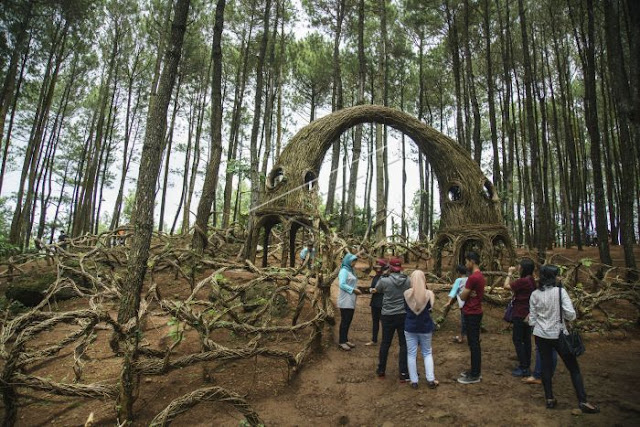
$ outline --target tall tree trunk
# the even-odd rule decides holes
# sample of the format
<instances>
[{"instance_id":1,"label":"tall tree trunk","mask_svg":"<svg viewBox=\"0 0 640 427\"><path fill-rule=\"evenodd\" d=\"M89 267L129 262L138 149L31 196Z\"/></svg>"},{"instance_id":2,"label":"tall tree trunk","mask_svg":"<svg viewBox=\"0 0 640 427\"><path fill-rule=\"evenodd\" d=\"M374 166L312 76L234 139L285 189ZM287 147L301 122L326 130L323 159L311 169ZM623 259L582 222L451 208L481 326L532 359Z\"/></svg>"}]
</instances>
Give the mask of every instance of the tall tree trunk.
<instances>
[{"instance_id":1,"label":"tall tree trunk","mask_svg":"<svg viewBox=\"0 0 640 427\"><path fill-rule=\"evenodd\" d=\"M456 126L458 143L471 152L471 141L465 138L465 124L463 120L463 108L461 104L463 100L461 85L462 80L459 47L458 27L456 15L456 11L451 11L449 0L445 0L445 8L447 20L447 43L451 52L452 60L452 66L454 78L456 106Z\"/></svg>"},{"instance_id":2,"label":"tall tree trunk","mask_svg":"<svg viewBox=\"0 0 640 427\"><path fill-rule=\"evenodd\" d=\"M61 129L65 119L71 90L75 79L76 63L74 59L71 72L68 78L60 101L60 105L56 114L52 128L49 144L49 148L45 157L45 163L43 169L44 176L41 181L43 187L47 187L46 192L44 188L40 195L40 212L36 237L41 240L45 232L46 220L46 216L50 199L52 192L52 177L55 164L55 158L57 154L57 150L60 140Z\"/></svg>"},{"instance_id":3,"label":"tall tree trunk","mask_svg":"<svg viewBox=\"0 0 640 427\"><path fill-rule=\"evenodd\" d=\"M127 90L127 104L125 116L125 126L123 138L122 161L121 173L119 187L114 207L110 229L113 230L118 227L120 220L121 209L124 196L124 187L133 151L135 141L131 140L133 129L133 123L135 122L139 105L141 100L141 89L139 86L133 107L132 105L135 77L140 61L141 49L137 49L133 59L132 68L129 72ZM131 143L131 148L128 147Z\"/></svg>"},{"instance_id":4,"label":"tall tree trunk","mask_svg":"<svg viewBox=\"0 0 640 427\"><path fill-rule=\"evenodd\" d=\"M18 81L21 82L31 42L30 27L33 7L36 2L35 0L29 0L23 5L24 9L24 13L19 32L16 38L15 43L8 66L5 72L5 76L0 95L0 147L2 147L6 117L10 106L15 105L18 95L19 83L16 88L16 77L19 65L22 64L20 74ZM8 135L4 142L2 169L0 173L0 192L1 192L7 158L8 149L10 140Z\"/></svg>"},{"instance_id":5,"label":"tall tree trunk","mask_svg":"<svg viewBox=\"0 0 640 427\"><path fill-rule=\"evenodd\" d=\"M207 84L201 85L197 93L191 100L188 116L187 139L185 151L185 157L182 180L181 193L178 205L170 231L170 234L173 235L175 231L178 221L181 215L183 206L189 186L189 180L190 176L189 172L189 168L191 164L191 157L194 131L197 124L200 113L202 86L206 86Z\"/></svg>"},{"instance_id":6,"label":"tall tree trunk","mask_svg":"<svg viewBox=\"0 0 640 427\"><path fill-rule=\"evenodd\" d=\"M277 111L276 136L275 159L276 163L279 158L282 147L282 131L283 127L282 123L283 111L283 96L284 88L282 76L284 67L283 63L285 59L286 37L284 29L285 17L285 1L280 1L279 7L281 8L280 33L279 49L277 62L278 62L276 81L278 97L277 102Z\"/></svg>"},{"instance_id":7,"label":"tall tree trunk","mask_svg":"<svg viewBox=\"0 0 640 427\"><path fill-rule=\"evenodd\" d=\"M632 154L638 142L633 140L629 127L629 118L633 111L629 82L624 62L621 39L619 2L612 0L604 0L606 45L613 92L618 111L619 138L622 166L621 198L620 211L620 227L626 267L636 270L636 260L633 252L634 242L634 224L633 213L634 205L635 163ZM629 273L628 278L632 280L637 278L637 273Z\"/></svg>"},{"instance_id":8,"label":"tall tree trunk","mask_svg":"<svg viewBox=\"0 0 640 427\"><path fill-rule=\"evenodd\" d=\"M168 192L170 169L170 164L176 119L179 108L180 91L182 76L179 72L177 77L177 81L171 118L169 129L165 138L165 143L163 150L166 154L164 164L164 168L160 208L160 212L158 226L158 232L164 232L164 222L166 203L166 197Z\"/></svg>"},{"instance_id":9,"label":"tall tree trunk","mask_svg":"<svg viewBox=\"0 0 640 427\"><path fill-rule=\"evenodd\" d=\"M45 129L48 119L58 78L60 67L63 61L69 25L68 21L55 37L46 71L47 74L43 82L41 94L25 157L18 194L18 199L15 209L9 237L11 242L22 248L28 247L28 234L30 230L31 224L28 220L35 196L34 192L35 182ZM27 188L23 186L28 175Z\"/></svg>"},{"instance_id":10,"label":"tall tree trunk","mask_svg":"<svg viewBox=\"0 0 640 427\"><path fill-rule=\"evenodd\" d=\"M48 243L51 244L53 243L56 230L58 226L58 220L59 214L65 192L70 164L72 162L66 162L59 193L57 201L53 219L51 223L52 224Z\"/></svg>"},{"instance_id":11,"label":"tall tree trunk","mask_svg":"<svg viewBox=\"0 0 640 427\"><path fill-rule=\"evenodd\" d=\"M518 106L518 120L520 129L520 145L516 140L516 151L521 149L520 156L521 161L517 168L519 170L520 196L524 205L524 221L522 224L523 235L525 244L529 248L533 248L532 231L531 208L531 179L530 181L531 168L527 166L527 153L525 121L523 117L522 100L522 95L518 78L515 82L516 86Z\"/></svg>"},{"instance_id":12,"label":"tall tree trunk","mask_svg":"<svg viewBox=\"0 0 640 427\"><path fill-rule=\"evenodd\" d=\"M533 242L537 249L540 262L544 262L546 250L545 240L542 235L548 227L546 223L545 208L543 195L542 182L540 175L539 152L539 146L536 129L536 122L534 121L533 92L532 88L534 79L529 48L527 23L524 7L523 0L518 0L519 14L521 26L523 55L524 77L527 136L529 140L531 163L531 183L533 187L534 203L534 238Z\"/></svg>"},{"instance_id":13,"label":"tall tree trunk","mask_svg":"<svg viewBox=\"0 0 640 427\"><path fill-rule=\"evenodd\" d=\"M225 180L223 210L222 227L226 229L229 225L233 187L233 180L238 141L238 132L240 125L241 114L243 107L244 92L248 76L249 54L249 46L253 29L253 14L249 22L248 38L244 29L243 31L241 49L243 59L238 65L235 78L235 85L234 102L227 153L227 163L225 175Z\"/></svg>"},{"instance_id":14,"label":"tall tree trunk","mask_svg":"<svg viewBox=\"0 0 640 427\"><path fill-rule=\"evenodd\" d=\"M338 9L336 12L336 29L334 33L333 44L333 55L332 59L333 73L332 111L337 111L343 109L341 69L339 51L343 21L345 14L345 0L339 0L338 4ZM335 194L337 186L337 177L340 155L340 142L338 138L332 145L331 170L329 177L328 192L325 211L326 215L330 215L334 213Z\"/></svg>"},{"instance_id":15,"label":"tall tree trunk","mask_svg":"<svg viewBox=\"0 0 640 427\"><path fill-rule=\"evenodd\" d=\"M615 158L612 146L609 129L613 128L609 125L609 113L611 109L609 105L609 96L611 92L607 84L607 74L605 70L606 62L604 56L606 52L602 51L600 61L600 72L602 108L603 126L604 130L603 135L604 148L603 155L605 165L618 165L619 163ZM609 235L612 245L619 245L618 232L617 199L615 195L618 181L615 167L604 167L605 171L607 184L606 189L610 231Z\"/></svg>"},{"instance_id":16,"label":"tall tree trunk","mask_svg":"<svg viewBox=\"0 0 640 427\"><path fill-rule=\"evenodd\" d=\"M107 67L101 86L97 114L97 119L95 131L95 140L90 146L86 168L77 206L74 213L72 236L77 236L92 231L91 219L95 207L94 202L95 198L96 186L100 162L100 158L103 153L106 137L106 130L107 110L112 104L113 98L111 94L110 85L116 70L116 61L119 50L120 30L117 26L114 30L113 42Z\"/></svg>"},{"instance_id":17,"label":"tall tree trunk","mask_svg":"<svg viewBox=\"0 0 640 427\"><path fill-rule=\"evenodd\" d=\"M515 132L510 113L512 106L512 102L511 57L510 53L512 44L511 40L509 6L507 1L504 8L506 16L503 21L501 10L502 6L496 1L496 7L500 29L499 33L501 50L504 93L502 108L502 129L503 141L502 145L503 161L503 189L506 194L503 198L503 211L506 215L506 223L515 231L513 213L514 199L513 176L515 148L514 149ZM505 137L507 140L506 145L504 141Z\"/></svg>"},{"instance_id":18,"label":"tall tree trunk","mask_svg":"<svg viewBox=\"0 0 640 427\"><path fill-rule=\"evenodd\" d=\"M218 181L218 173L220 165L222 148L222 54L221 42L224 20L224 11L226 4L226 0L218 0L216 10L211 54L213 63L212 82L212 96L211 130L212 152L208 167L204 185L196 216L194 233L192 241L192 248L198 253L203 253L208 243L208 223Z\"/></svg>"},{"instance_id":19,"label":"tall tree trunk","mask_svg":"<svg viewBox=\"0 0 640 427\"><path fill-rule=\"evenodd\" d=\"M383 125L377 122L375 139L376 155L376 219L374 228L377 242L384 240L386 236L386 197L387 193L385 171L386 166L385 157L385 151L386 147L385 142ZM385 95L385 79L387 50L386 41L386 6L387 0L379 0L378 4L380 11L380 24L382 41L379 45L379 64L377 72L377 78L376 99L384 103Z\"/></svg>"},{"instance_id":20,"label":"tall tree trunk","mask_svg":"<svg viewBox=\"0 0 640 427\"><path fill-rule=\"evenodd\" d=\"M353 142L353 155L350 173L347 206L347 213L345 227L345 233L350 235L353 231L355 213L356 193L362 142L363 125L360 124L356 126ZM364 97L366 74L366 60L364 48L364 29L365 13L364 0L359 0L358 5L358 23L357 27L358 35L358 85L356 103L358 105L364 104Z\"/></svg>"},{"instance_id":21,"label":"tall tree trunk","mask_svg":"<svg viewBox=\"0 0 640 427\"><path fill-rule=\"evenodd\" d=\"M0 196L2 193L2 188L6 171L7 162L9 154L9 150L14 122L17 111L17 105L25 73L27 61L29 57L28 53L29 49L27 49L22 58L20 71L17 84L16 85L12 103L8 129L7 129L4 146L2 150L2 162L0 168ZM2 140L2 129L0 129L0 147ZM30 46L30 41L27 45Z\"/></svg>"},{"instance_id":22,"label":"tall tree trunk","mask_svg":"<svg viewBox=\"0 0 640 427\"><path fill-rule=\"evenodd\" d=\"M260 123L262 107L263 84L264 78L263 71L269 36L269 23L271 4L271 0L266 0L263 18L263 30L256 67L256 83L254 103L254 113L252 129L250 139L250 160L251 168L250 172L251 190L251 200L250 205L252 209L257 207L261 183L258 171L259 159L258 154L258 139L260 131ZM252 244L252 236L256 220L252 210L251 212L248 223L247 236L244 253L245 259L251 258L254 251Z\"/></svg>"},{"instance_id":23,"label":"tall tree trunk","mask_svg":"<svg viewBox=\"0 0 640 427\"><path fill-rule=\"evenodd\" d=\"M566 172L566 176L564 182L568 190L566 191L567 197L566 203L571 208L571 218L567 218L567 247L574 243L578 245L578 250L582 250L582 241L580 229L580 224L578 212L579 204L579 182L580 182L577 163L575 142L572 124L569 117L571 113L571 104L569 100L569 93L567 77L568 73L566 69L567 65L563 62L557 33L555 28L552 28L553 40L560 91L562 110L563 125L565 132L565 146L569 165ZM554 10L549 7L549 14L553 17ZM573 176L573 182L568 181L569 176ZM569 226L572 232L569 234Z\"/></svg>"},{"instance_id":24,"label":"tall tree trunk","mask_svg":"<svg viewBox=\"0 0 640 427\"><path fill-rule=\"evenodd\" d=\"M551 214L551 206L549 198L550 188L548 181L549 179L549 164L548 131L548 111L546 101L547 96L546 79L544 70L542 53L541 52L540 67L538 68L537 52L540 52L536 44L537 38L532 35L531 49L533 53L533 78L541 83L533 85L533 95L538 98L539 103L540 118L536 117L536 123L540 122L540 137L535 140L540 141L538 151L540 167L538 171L540 179L542 198L542 207L541 214L544 227L538 232L539 244L549 250L554 249L552 244L555 227L555 222L552 221ZM546 39L543 39L543 44L546 45ZM534 104L534 107L539 104Z\"/></svg>"},{"instance_id":25,"label":"tall tree trunk","mask_svg":"<svg viewBox=\"0 0 640 427\"><path fill-rule=\"evenodd\" d=\"M491 53L490 11L490 0L484 0L484 15L483 19L485 40L485 51L487 67L487 90L490 128L493 153L493 183L497 191L501 192L502 188L500 166L500 160L498 146L497 125L495 107L494 84L493 69Z\"/></svg>"},{"instance_id":26,"label":"tall tree trunk","mask_svg":"<svg viewBox=\"0 0 640 427\"><path fill-rule=\"evenodd\" d=\"M585 108L585 118L590 140L590 152L595 204L595 215L599 254L601 262L607 265L613 265L609 249L605 191L604 190L601 157L601 141L597 105L596 78L595 45L595 22L593 0L586 0L587 11L587 34L585 35L582 23L584 19L580 18L580 37L576 36L576 43L580 51L584 73L585 94L584 98ZM572 12L571 3L568 9Z\"/></svg>"},{"instance_id":27,"label":"tall tree trunk","mask_svg":"<svg viewBox=\"0 0 640 427\"><path fill-rule=\"evenodd\" d=\"M170 33L170 37L163 68L160 78L157 92L150 98L144 142L141 156L134 209L132 216L134 231L129 252L129 262L125 278L122 282L121 292L122 296L118 313L118 322L125 327L125 346L117 400L118 424L133 421L133 403L138 380L134 365L138 356L138 345L140 334L138 323L138 313L142 288L146 272L153 227L153 216L156 185L162 159L162 150L167 124L167 112L176 78L177 70L180 59L190 4L190 0L177 0Z\"/></svg>"},{"instance_id":28,"label":"tall tree trunk","mask_svg":"<svg viewBox=\"0 0 640 427\"><path fill-rule=\"evenodd\" d=\"M269 49L268 62L269 68L266 92L265 94L267 98L265 107L264 122L264 134L265 148L263 154L261 169L261 175L266 177L269 159L273 157L273 112L275 103L276 77L281 64L275 62L275 49L277 38L277 31L280 20L280 6L277 0L275 7L276 12L274 20L271 40L273 41L269 44Z\"/></svg>"},{"instance_id":29,"label":"tall tree trunk","mask_svg":"<svg viewBox=\"0 0 640 427\"><path fill-rule=\"evenodd\" d=\"M480 111L475 86L475 79L472 62L469 32L469 28L470 24L469 19L469 0L464 0L464 21L463 30L464 44L465 66L469 90L469 96L471 103L473 118L473 131L472 135L473 143L473 157L476 163L481 164L482 152L481 127Z\"/></svg>"}]
</instances>

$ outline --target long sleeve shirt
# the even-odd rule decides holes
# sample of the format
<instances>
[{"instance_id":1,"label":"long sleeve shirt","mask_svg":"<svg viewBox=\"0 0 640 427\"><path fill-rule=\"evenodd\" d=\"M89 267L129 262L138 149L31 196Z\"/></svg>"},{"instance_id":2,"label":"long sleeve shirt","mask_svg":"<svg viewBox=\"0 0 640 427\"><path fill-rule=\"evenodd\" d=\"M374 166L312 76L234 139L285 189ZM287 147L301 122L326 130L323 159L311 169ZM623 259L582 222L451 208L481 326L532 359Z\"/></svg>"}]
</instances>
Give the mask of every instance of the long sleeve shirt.
<instances>
[{"instance_id":1,"label":"long sleeve shirt","mask_svg":"<svg viewBox=\"0 0 640 427\"><path fill-rule=\"evenodd\" d=\"M339 273L338 277L339 283L339 293L337 303L338 308L346 308L355 309L357 296L354 292L357 286L357 277L346 269L342 268Z\"/></svg>"},{"instance_id":2,"label":"long sleeve shirt","mask_svg":"<svg viewBox=\"0 0 640 427\"><path fill-rule=\"evenodd\" d=\"M576 319L576 313L569 296L567 292L563 287L560 292L557 287L550 287L543 290L537 290L533 292L530 299L529 316L529 324L534 327L533 331L533 335L547 339L558 339L560 332L566 331L566 327L564 320L570 321ZM560 293L562 300L563 320L562 325L560 322Z\"/></svg>"}]
</instances>

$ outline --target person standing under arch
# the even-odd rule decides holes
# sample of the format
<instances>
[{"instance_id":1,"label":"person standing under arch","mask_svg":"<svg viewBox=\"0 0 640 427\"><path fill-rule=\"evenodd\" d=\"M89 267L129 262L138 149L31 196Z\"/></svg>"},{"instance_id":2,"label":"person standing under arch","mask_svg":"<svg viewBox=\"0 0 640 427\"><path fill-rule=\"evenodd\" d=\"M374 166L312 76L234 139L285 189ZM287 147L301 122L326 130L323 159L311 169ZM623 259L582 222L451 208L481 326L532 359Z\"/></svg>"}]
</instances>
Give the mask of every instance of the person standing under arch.
<instances>
[{"instance_id":1,"label":"person standing under arch","mask_svg":"<svg viewBox=\"0 0 640 427\"><path fill-rule=\"evenodd\" d=\"M372 340L368 342L364 346L372 346L377 344L378 340L380 322L383 303L383 294L373 292L378 282L382 276L388 272L389 265L386 259L381 258L377 260L375 266L374 264L375 275L372 280L370 288L371 296L371 301L370 303L372 319Z\"/></svg>"},{"instance_id":2,"label":"person standing under arch","mask_svg":"<svg viewBox=\"0 0 640 427\"><path fill-rule=\"evenodd\" d=\"M482 303L486 281L479 267L480 261L479 255L476 252L470 251L465 254L465 266L471 273L465 284L465 288L460 295L460 299L466 302L461 309L465 317L465 321L467 330L467 340L470 351L471 361L471 370L462 372L457 381L463 384L468 384L479 383L481 380L481 357L480 334L481 321L483 316Z\"/></svg>"},{"instance_id":3,"label":"person standing under arch","mask_svg":"<svg viewBox=\"0 0 640 427\"><path fill-rule=\"evenodd\" d=\"M411 289L404 292L406 316L405 323L405 334L407 343L408 367L412 389L417 389L419 377L417 370L417 348L420 347L425 367L425 374L429 388L436 388L439 383L435 378L432 350L432 337L434 329L434 323L430 315L434 305L435 297L434 293L428 289L424 273L420 270L415 270L410 277Z\"/></svg>"},{"instance_id":4,"label":"person standing under arch","mask_svg":"<svg viewBox=\"0 0 640 427\"><path fill-rule=\"evenodd\" d=\"M406 313L404 305L404 292L411 287L409 278L403 272L402 263L400 259L395 257L390 259L389 264L390 274L380 279L374 291L376 293L380 292L384 294L381 314L382 332L382 341L379 352L379 361L376 373L380 378L385 377L388 354L395 333L397 332L399 344L399 378L401 382L406 382L410 380L407 363L407 349L404 331Z\"/></svg>"}]
</instances>

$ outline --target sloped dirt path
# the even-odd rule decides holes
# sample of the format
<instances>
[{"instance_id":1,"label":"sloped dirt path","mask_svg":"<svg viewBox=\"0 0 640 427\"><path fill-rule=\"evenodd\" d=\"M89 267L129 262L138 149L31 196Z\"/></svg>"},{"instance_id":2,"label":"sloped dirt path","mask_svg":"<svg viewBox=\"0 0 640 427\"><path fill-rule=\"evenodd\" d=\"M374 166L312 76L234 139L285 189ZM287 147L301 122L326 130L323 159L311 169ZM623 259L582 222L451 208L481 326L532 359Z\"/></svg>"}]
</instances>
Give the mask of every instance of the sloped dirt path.
<instances>
[{"instance_id":1,"label":"sloped dirt path","mask_svg":"<svg viewBox=\"0 0 640 427\"><path fill-rule=\"evenodd\" d=\"M556 410L545 410L542 386L522 384L519 378L512 377L510 372L516 362L510 359L514 353L510 332L501 320L502 310L485 305L483 325L487 331L482 334L483 379L480 384L462 385L455 381L460 371L468 368L469 354L467 346L450 342L458 327L458 311L450 313L442 329L435 333L433 343L436 376L442 384L435 390L427 389L424 377L424 366L419 355L418 364L422 381L417 391L397 380L397 339L392 347L385 380L375 376L379 348L363 346L369 340L371 322L368 296L358 297L356 313L350 335L358 347L349 352L340 351L336 344L338 324L334 326L333 337L326 337L321 354L317 354L291 383L291 387L271 398L254 402L255 407L268 425L301 426L355 425L360 426L395 426L439 424L456 425L635 425L640 416L640 371L637 362L640 358L640 340L633 336L635 332L619 333L612 337L586 335L587 353L579 359L589 397L601 406L602 413L594 415L571 414L578 406L568 373L560 361L554 380L554 391L559 402ZM446 294L439 294L437 300L439 308L445 302ZM335 284L332 292L335 296L339 290ZM358 284L366 287L366 281Z\"/></svg>"}]
</instances>

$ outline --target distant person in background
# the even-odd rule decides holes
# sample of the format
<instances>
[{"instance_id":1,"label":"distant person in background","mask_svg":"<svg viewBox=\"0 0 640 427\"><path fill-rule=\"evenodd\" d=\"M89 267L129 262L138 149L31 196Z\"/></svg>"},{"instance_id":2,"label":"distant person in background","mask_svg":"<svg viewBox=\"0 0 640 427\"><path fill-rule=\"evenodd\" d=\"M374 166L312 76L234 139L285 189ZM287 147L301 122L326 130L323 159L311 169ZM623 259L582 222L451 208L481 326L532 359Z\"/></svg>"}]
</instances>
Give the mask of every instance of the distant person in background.
<instances>
[{"instance_id":1,"label":"distant person in background","mask_svg":"<svg viewBox=\"0 0 640 427\"><path fill-rule=\"evenodd\" d=\"M119 229L116 234L116 238L115 241L117 246L124 246L126 242L126 231L123 229Z\"/></svg>"},{"instance_id":2,"label":"distant person in background","mask_svg":"<svg viewBox=\"0 0 640 427\"><path fill-rule=\"evenodd\" d=\"M514 266L509 267L508 274L503 285L505 289L513 291L512 338L519 364L512 372L512 375L518 377L527 377L531 375L530 369L531 359L531 329L526 319L529 314L529 300L532 293L536 288L536 284L533 275L535 266L533 261L528 258L523 258L520 263L519 272L519 278L512 282L513 275L516 269Z\"/></svg>"},{"instance_id":3,"label":"distant person in background","mask_svg":"<svg viewBox=\"0 0 640 427\"><path fill-rule=\"evenodd\" d=\"M481 357L480 334L480 328L483 315L482 302L486 281L480 269L480 256L475 252L471 251L466 253L465 258L465 266L471 273L459 298L466 302L462 308L465 319L467 331L467 340L470 351L471 361L471 370L462 372L457 381L463 384L468 384L479 383L481 380Z\"/></svg>"},{"instance_id":4,"label":"distant person in background","mask_svg":"<svg viewBox=\"0 0 640 427\"><path fill-rule=\"evenodd\" d=\"M451 307L456 303L460 309L460 318L461 326L460 335L454 336L452 341L460 344L464 343L464 338L466 334L466 324L462 309L465 303L460 297L461 294L465 286L469 272L464 265L459 264L456 268L457 277L453 284L450 292L448 295L449 301L445 304L443 318L446 317Z\"/></svg>"},{"instance_id":5,"label":"distant person in background","mask_svg":"<svg viewBox=\"0 0 640 427\"><path fill-rule=\"evenodd\" d=\"M313 261L315 257L315 249L312 242L310 242L301 250L300 254L300 258L303 264L304 264L308 257L307 266L309 268L311 268Z\"/></svg>"},{"instance_id":6,"label":"distant person in background","mask_svg":"<svg viewBox=\"0 0 640 427\"><path fill-rule=\"evenodd\" d=\"M530 300L529 324L534 327L533 334L540 352L542 364L542 381L544 389L547 409L552 409L556 407L557 403L552 390L552 354L553 350L559 351L559 335L567 330L563 319L570 321L576 319L576 313L566 289L557 286L558 267L554 265L543 265L540 269L540 278L537 290L532 293ZM564 354L558 352L571 376L572 383L578 399L580 410L584 413L596 413L600 411L598 407L588 402L583 380L576 356L571 354Z\"/></svg>"},{"instance_id":7,"label":"distant person in background","mask_svg":"<svg viewBox=\"0 0 640 427\"><path fill-rule=\"evenodd\" d=\"M339 330L339 347L345 351L349 351L356 346L348 338L349 329L354 315L357 295L361 295L361 291L357 288L357 278L354 271L354 266L357 260L357 256L349 253L343 257L342 265L338 275L339 285L339 292L337 305L340 310L341 318Z\"/></svg>"},{"instance_id":8,"label":"distant person in background","mask_svg":"<svg viewBox=\"0 0 640 427\"><path fill-rule=\"evenodd\" d=\"M61 230L59 235L58 238L58 244L60 248L66 251L68 243L68 237L65 231L63 230Z\"/></svg>"},{"instance_id":9,"label":"distant person in background","mask_svg":"<svg viewBox=\"0 0 640 427\"><path fill-rule=\"evenodd\" d=\"M407 360L410 379L412 388L417 389L419 377L417 370L417 348L420 347L425 367L426 379L429 388L435 388L440 383L435 379L432 349L432 337L435 325L431 318L430 313L434 305L435 295L427 286L425 275L421 270L415 270L410 277L411 288L404 292L405 306L406 313L404 330L407 344Z\"/></svg>"},{"instance_id":10,"label":"distant person in background","mask_svg":"<svg viewBox=\"0 0 640 427\"><path fill-rule=\"evenodd\" d=\"M381 378L385 377L389 349L390 349L394 334L397 332L399 344L399 378L401 382L406 382L410 381L407 363L407 352L406 341L404 332L406 312L404 306L404 292L411 287L409 279L406 275L402 273L402 261L398 258L391 258L389 261L389 275L382 277L378 282L374 291L376 293L384 293L383 305L381 313L382 335L382 341L379 352L379 362L376 372L377 376Z\"/></svg>"},{"instance_id":11,"label":"distant person in background","mask_svg":"<svg viewBox=\"0 0 640 427\"><path fill-rule=\"evenodd\" d=\"M375 275L372 280L370 288L371 296L371 302L370 302L372 321L372 340L368 342L364 346L369 346L376 345L378 341L379 329L381 317L381 313L383 304L383 294L372 292L375 288L380 278L388 272L389 266L387 260L382 258L377 260L374 266Z\"/></svg>"}]
</instances>

